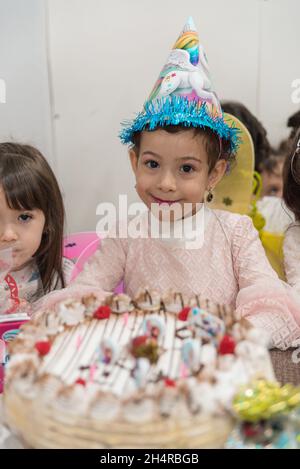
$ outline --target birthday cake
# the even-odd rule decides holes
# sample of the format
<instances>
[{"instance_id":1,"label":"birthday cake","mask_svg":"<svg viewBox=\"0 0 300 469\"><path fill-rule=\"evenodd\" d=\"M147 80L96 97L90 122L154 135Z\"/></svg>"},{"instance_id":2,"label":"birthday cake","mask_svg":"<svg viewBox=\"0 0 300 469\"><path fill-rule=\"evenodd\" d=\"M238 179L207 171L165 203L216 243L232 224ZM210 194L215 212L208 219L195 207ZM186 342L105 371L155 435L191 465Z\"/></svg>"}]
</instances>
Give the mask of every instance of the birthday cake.
<instances>
[{"instance_id":1,"label":"birthday cake","mask_svg":"<svg viewBox=\"0 0 300 469\"><path fill-rule=\"evenodd\" d=\"M256 378L274 379L272 368L264 337L245 320L238 321L228 307L214 304L198 297L187 298L179 293L171 292L161 295L154 291L143 290L133 300L124 294L108 296L101 304L93 294L78 300L71 299L58 305L55 310L42 312L34 319L22 326L20 334L10 345L11 357L6 370L4 399L6 419L11 429L19 435L28 447L43 448L198 448L223 446L232 427L232 400L240 386Z\"/></svg>"}]
</instances>

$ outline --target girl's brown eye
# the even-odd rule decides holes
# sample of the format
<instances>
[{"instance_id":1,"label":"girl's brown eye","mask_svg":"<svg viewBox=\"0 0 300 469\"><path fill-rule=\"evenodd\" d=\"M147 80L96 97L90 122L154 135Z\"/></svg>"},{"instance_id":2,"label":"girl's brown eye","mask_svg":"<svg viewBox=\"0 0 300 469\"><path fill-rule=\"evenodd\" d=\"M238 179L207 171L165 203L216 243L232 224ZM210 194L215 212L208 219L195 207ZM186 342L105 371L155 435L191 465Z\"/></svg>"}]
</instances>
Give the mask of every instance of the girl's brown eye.
<instances>
[{"instance_id":1,"label":"girl's brown eye","mask_svg":"<svg viewBox=\"0 0 300 469\"><path fill-rule=\"evenodd\" d=\"M21 214L18 218L18 220L25 223L31 220L32 218L32 216L28 214Z\"/></svg>"},{"instance_id":2,"label":"girl's brown eye","mask_svg":"<svg viewBox=\"0 0 300 469\"><path fill-rule=\"evenodd\" d=\"M145 163L147 167L152 168L150 169L154 169L158 167L159 166L157 162L153 160L149 160L151 161L148 161Z\"/></svg>"},{"instance_id":3,"label":"girl's brown eye","mask_svg":"<svg viewBox=\"0 0 300 469\"><path fill-rule=\"evenodd\" d=\"M182 172L186 173L190 173L190 172L194 171L194 168L190 165L183 165L181 168Z\"/></svg>"}]
</instances>

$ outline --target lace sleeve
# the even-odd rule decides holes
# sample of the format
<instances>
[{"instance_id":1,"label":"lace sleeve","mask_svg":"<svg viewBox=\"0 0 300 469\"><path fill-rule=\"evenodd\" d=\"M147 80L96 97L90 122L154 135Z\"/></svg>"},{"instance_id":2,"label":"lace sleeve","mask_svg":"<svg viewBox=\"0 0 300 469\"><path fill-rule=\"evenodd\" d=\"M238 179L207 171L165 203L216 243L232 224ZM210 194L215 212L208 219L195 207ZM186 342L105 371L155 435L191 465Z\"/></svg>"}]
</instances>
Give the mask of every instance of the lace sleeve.
<instances>
[{"instance_id":1,"label":"lace sleeve","mask_svg":"<svg viewBox=\"0 0 300 469\"><path fill-rule=\"evenodd\" d=\"M284 249L284 264L287 282L300 294L300 224L293 224L287 229L285 237L283 251Z\"/></svg>"},{"instance_id":2,"label":"lace sleeve","mask_svg":"<svg viewBox=\"0 0 300 469\"><path fill-rule=\"evenodd\" d=\"M123 240L119 238L105 238L96 252L86 264L82 272L78 276L72 284L75 287L86 286L102 289L109 292L113 291L123 278L125 269L127 240Z\"/></svg>"},{"instance_id":3,"label":"lace sleeve","mask_svg":"<svg viewBox=\"0 0 300 469\"><path fill-rule=\"evenodd\" d=\"M270 345L278 348L285 349L293 345L300 336L300 301L293 293L291 288L279 279L277 275L268 262L257 232L253 226L252 222L248 217L244 216L236 226L233 238L233 256L236 274L239 285L239 291L236 302L237 314L241 317L246 317L258 327L263 328L269 332L270 336Z\"/></svg>"}]
</instances>

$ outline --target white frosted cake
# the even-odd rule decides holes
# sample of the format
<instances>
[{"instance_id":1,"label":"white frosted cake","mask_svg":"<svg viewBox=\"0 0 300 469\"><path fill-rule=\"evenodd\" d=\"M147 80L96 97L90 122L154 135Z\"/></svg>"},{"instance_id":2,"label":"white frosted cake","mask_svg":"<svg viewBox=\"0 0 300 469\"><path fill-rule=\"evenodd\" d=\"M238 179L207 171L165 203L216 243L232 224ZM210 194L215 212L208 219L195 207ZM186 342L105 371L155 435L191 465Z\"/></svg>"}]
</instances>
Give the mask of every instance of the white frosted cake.
<instances>
[{"instance_id":1,"label":"white frosted cake","mask_svg":"<svg viewBox=\"0 0 300 469\"><path fill-rule=\"evenodd\" d=\"M239 387L258 377L274 380L274 375L262 331L255 330L245 321L237 321L231 311L224 306L213 304L198 297L185 298L179 293L169 292L161 297L157 292L143 290L133 300L124 294L108 297L101 305L92 294L79 300L69 300L57 306L55 311L41 312L36 319L22 326L22 331L11 345L11 358L7 367L4 399L7 422L29 447L44 448L186 448L219 447L223 445L232 426L231 407L232 399Z\"/></svg>"}]
</instances>

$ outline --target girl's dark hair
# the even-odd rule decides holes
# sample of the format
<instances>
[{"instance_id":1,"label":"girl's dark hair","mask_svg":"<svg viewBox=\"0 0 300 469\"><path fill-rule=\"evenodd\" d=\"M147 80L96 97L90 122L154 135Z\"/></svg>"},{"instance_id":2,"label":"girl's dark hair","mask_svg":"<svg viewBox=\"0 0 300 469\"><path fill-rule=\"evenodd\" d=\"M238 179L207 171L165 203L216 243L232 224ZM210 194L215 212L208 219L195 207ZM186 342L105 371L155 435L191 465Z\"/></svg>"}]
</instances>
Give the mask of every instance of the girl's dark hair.
<instances>
[{"instance_id":1,"label":"girl's dark hair","mask_svg":"<svg viewBox=\"0 0 300 469\"><path fill-rule=\"evenodd\" d=\"M290 129L291 127L291 132L289 138L290 139L294 139L295 136L298 128L300 127L300 110L296 112L288 118L287 125Z\"/></svg>"},{"instance_id":2,"label":"girl's dark hair","mask_svg":"<svg viewBox=\"0 0 300 469\"><path fill-rule=\"evenodd\" d=\"M15 143L1 143L0 148L0 182L4 191L7 204L11 209L20 210L31 210L38 209L42 211L45 217L45 225L40 246L34 256L40 273L44 291L46 293L58 287L59 282L64 288L65 284L62 268L63 235L65 214L61 192L53 172L43 155L34 147Z\"/></svg>"},{"instance_id":3,"label":"girl's dark hair","mask_svg":"<svg viewBox=\"0 0 300 469\"><path fill-rule=\"evenodd\" d=\"M290 134L289 135L286 139L282 140L279 146L279 150L286 154L290 154L293 145L294 139L298 129L300 128L300 111L298 111L292 115L288 118L287 125L287 127L291 128Z\"/></svg>"},{"instance_id":4,"label":"girl's dark hair","mask_svg":"<svg viewBox=\"0 0 300 469\"><path fill-rule=\"evenodd\" d=\"M297 132L293 143L292 150L289 155L286 159L283 171L283 198L288 208L294 213L296 220L300 220L300 127Z\"/></svg>"},{"instance_id":5,"label":"girl's dark hair","mask_svg":"<svg viewBox=\"0 0 300 469\"><path fill-rule=\"evenodd\" d=\"M280 153L276 150L272 150L272 152L269 157L260 164L259 168L260 172L266 172L269 174L274 174L279 163L283 163L284 162L286 157L284 154Z\"/></svg>"},{"instance_id":6,"label":"girl's dark hair","mask_svg":"<svg viewBox=\"0 0 300 469\"><path fill-rule=\"evenodd\" d=\"M241 103L233 101L222 101L221 103L223 111L231 114L237 118L245 125L249 132L252 138L253 143L255 152L255 170L259 172L261 164L269 157L270 151L270 145L267 136L267 132L261 123L249 110L246 106Z\"/></svg>"},{"instance_id":7,"label":"girl's dark hair","mask_svg":"<svg viewBox=\"0 0 300 469\"><path fill-rule=\"evenodd\" d=\"M230 142L223 140L219 139L218 135L209 128L189 127L182 125L166 125L168 126L159 127L160 130L163 130L169 133L176 133L191 130L193 130L195 136L202 136L204 141L205 147L208 157L209 172L213 169L219 159L224 159L230 163L232 163L235 159L234 155L230 150ZM140 148L141 136L142 132L136 132L133 136L133 149L138 155ZM145 131L149 131L146 127Z\"/></svg>"}]
</instances>

